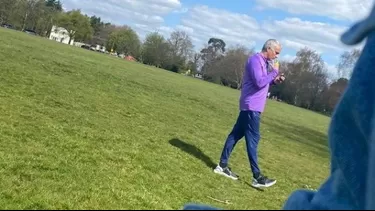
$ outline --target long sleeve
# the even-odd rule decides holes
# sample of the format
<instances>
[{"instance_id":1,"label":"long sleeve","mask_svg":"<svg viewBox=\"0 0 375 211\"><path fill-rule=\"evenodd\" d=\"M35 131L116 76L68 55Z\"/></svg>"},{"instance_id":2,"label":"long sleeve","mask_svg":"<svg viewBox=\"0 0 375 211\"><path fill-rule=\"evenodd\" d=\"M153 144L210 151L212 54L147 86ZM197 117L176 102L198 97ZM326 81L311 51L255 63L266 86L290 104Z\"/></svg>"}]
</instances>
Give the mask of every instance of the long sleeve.
<instances>
[{"instance_id":1,"label":"long sleeve","mask_svg":"<svg viewBox=\"0 0 375 211\"><path fill-rule=\"evenodd\" d=\"M275 78L278 74L278 70L274 69L266 75L265 76L263 75L262 66L260 61L255 59L256 60L250 60L248 64L247 63L246 71L248 71L251 77L250 77L253 82L258 88L262 88L267 85L271 83Z\"/></svg>"}]
</instances>

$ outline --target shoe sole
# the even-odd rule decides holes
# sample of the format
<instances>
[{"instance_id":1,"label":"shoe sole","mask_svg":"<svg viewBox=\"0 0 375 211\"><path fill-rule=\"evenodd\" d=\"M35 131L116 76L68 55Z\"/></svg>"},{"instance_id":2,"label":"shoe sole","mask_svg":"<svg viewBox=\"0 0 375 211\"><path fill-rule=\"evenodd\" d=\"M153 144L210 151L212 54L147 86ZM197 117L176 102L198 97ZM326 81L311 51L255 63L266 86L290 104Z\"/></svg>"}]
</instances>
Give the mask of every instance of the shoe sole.
<instances>
[{"instance_id":1,"label":"shoe sole","mask_svg":"<svg viewBox=\"0 0 375 211\"><path fill-rule=\"evenodd\" d=\"M238 180L238 178L232 177L220 171L217 171L215 168L214 173L221 175L222 175L233 180Z\"/></svg>"},{"instance_id":2,"label":"shoe sole","mask_svg":"<svg viewBox=\"0 0 375 211\"><path fill-rule=\"evenodd\" d=\"M276 180L273 182L265 185L257 184L252 184L252 187L259 188L267 188L272 186L275 185L277 181Z\"/></svg>"}]
</instances>

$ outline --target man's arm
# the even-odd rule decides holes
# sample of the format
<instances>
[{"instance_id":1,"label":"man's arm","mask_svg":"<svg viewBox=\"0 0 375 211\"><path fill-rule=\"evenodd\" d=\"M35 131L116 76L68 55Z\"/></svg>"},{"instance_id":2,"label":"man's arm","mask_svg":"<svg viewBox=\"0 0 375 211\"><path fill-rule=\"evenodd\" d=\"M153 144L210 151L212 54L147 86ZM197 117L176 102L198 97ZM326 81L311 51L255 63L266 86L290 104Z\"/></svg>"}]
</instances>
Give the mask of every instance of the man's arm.
<instances>
[{"instance_id":1,"label":"man's arm","mask_svg":"<svg viewBox=\"0 0 375 211\"><path fill-rule=\"evenodd\" d=\"M285 77L283 73L282 74L277 76L274 80L270 82L270 85L277 85L281 83L285 80Z\"/></svg>"},{"instance_id":2,"label":"man's arm","mask_svg":"<svg viewBox=\"0 0 375 211\"><path fill-rule=\"evenodd\" d=\"M249 71L251 78L251 79L255 85L259 88L261 88L274 81L274 80L278 74L278 70L274 69L265 76L263 76L261 63L260 62L259 60L254 58L255 59L250 60L247 66L247 71Z\"/></svg>"}]
</instances>

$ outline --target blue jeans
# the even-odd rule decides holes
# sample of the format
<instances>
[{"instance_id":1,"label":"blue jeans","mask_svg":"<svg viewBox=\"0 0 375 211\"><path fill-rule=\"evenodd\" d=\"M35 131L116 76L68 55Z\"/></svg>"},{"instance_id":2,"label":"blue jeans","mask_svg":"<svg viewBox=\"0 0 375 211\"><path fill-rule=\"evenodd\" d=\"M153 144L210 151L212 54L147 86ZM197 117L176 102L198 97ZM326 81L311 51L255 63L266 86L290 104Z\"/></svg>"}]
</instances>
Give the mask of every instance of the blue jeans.
<instances>
[{"instance_id":1,"label":"blue jeans","mask_svg":"<svg viewBox=\"0 0 375 211\"><path fill-rule=\"evenodd\" d=\"M219 210L219 209L214 207L200 204L195 204L192 203L188 204L184 205L184 206L182 210Z\"/></svg>"},{"instance_id":2,"label":"blue jeans","mask_svg":"<svg viewBox=\"0 0 375 211\"><path fill-rule=\"evenodd\" d=\"M260 138L260 119L261 113L254 111L240 111L239 115L235 124L231 132L228 136L225 143L220 159L220 163L227 165L229 160L230 155L235 146L239 140L245 137L248 157L250 164L251 169L255 178L259 176L260 172L259 165L258 167L257 152L258 145Z\"/></svg>"}]
</instances>

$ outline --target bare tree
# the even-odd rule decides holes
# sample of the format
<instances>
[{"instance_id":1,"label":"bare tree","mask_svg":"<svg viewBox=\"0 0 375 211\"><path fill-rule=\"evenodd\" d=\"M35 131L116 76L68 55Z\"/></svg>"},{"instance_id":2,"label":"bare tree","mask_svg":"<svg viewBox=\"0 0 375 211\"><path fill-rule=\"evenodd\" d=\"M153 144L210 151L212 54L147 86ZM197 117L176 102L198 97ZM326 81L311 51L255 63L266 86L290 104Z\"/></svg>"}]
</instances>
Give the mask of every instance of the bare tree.
<instances>
[{"instance_id":1,"label":"bare tree","mask_svg":"<svg viewBox=\"0 0 375 211\"><path fill-rule=\"evenodd\" d=\"M238 45L227 50L224 57L220 60L216 66L215 65L216 69L213 74L218 74L221 79L221 83L226 86L229 86L233 88L240 89L241 87L243 76L243 72L244 72L247 59L250 55L254 54L254 49L248 49L244 46Z\"/></svg>"},{"instance_id":2,"label":"bare tree","mask_svg":"<svg viewBox=\"0 0 375 211\"><path fill-rule=\"evenodd\" d=\"M337 66L338 76L340 78L347 78L347 79L351 77L352 71L357 60L358 60L361 51L358 49L354 49L351 51L346 51L340 55L340 60Z\"/></svg>"},{"instance_id":3,"label":"bare tree","mask_svg":"<svg viewBox=\"0 0 375 211\"><path fill-rule=\"evenodd\" d=\"M292 62L288 64L284 64L282 68L288 68L283 72L285 72L287 80L285 81L281 91L279 93L281 98L289 103L306 108L311 109L317 110L321 105L320 97L323 92L327 86L327 69L320 55L314 51L308 48L303 48L297 52L296 59Z\"/></svg>"},{"instance_id":4,"label":"bare tree","mask_svg":"<svg viewBox=\"0 0 375 211\"><path fill-rule=\"evenodd\" d=\"M172 32L169 39L168 40L170 47L171 52L174 56L184 58L185 62L191 58L193 54L193 50L194 46L191 39L189 35L184 31L177 30L177 31Z\"/></svg>"}]
</instances>

